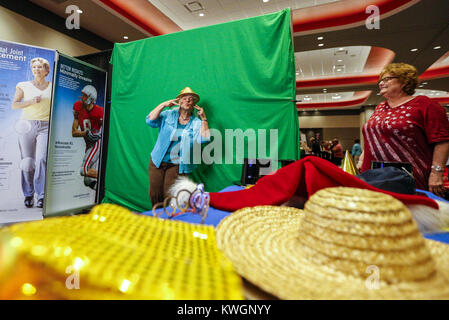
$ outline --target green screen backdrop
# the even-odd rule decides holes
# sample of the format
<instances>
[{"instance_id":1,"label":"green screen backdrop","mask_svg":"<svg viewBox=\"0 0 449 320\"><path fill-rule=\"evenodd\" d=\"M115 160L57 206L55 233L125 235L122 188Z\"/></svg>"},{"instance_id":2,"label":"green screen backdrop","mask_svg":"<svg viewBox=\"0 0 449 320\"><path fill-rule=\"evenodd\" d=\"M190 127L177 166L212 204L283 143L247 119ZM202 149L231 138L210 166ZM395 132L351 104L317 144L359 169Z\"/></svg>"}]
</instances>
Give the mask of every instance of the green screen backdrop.
<instances>
[{"instance_id":1,"label":"green screen backdrop","mask_svg":"<svg viewBox=\"0 0 449 320\"><path fill-rule=\"evenodd\" d=\"M102 202L112 202L140 212L150 210L148 168L151 153L160 130L149 127L144 119L159 103L175 98L184 87L191 87L201 98L198 105L204 108L210 127L222 135L212 135L211 143L202 145L203 150L222 160L209 164L200 164L191 176L192 180L204 183L207 191L215 192L240 180L243 158L255 156L249 150L257 149L263 136L268 148L267 154L256 153L257 158L274 157L275 144L270 142L270 129L276 129L278 138L278 159L299 159L299 136L298 117L295 104L296 88L294 53L291 30L291 11L287 9L277 13L165 35L123 44L115 44L111 61L113 65L110 128L105 185L105 197ZM242 153L238 139L226 139L226 132L236 133L239 129L247 133ZM231 164L225 164L226 157L233 160Z\"/></svg>"}]
</instances>

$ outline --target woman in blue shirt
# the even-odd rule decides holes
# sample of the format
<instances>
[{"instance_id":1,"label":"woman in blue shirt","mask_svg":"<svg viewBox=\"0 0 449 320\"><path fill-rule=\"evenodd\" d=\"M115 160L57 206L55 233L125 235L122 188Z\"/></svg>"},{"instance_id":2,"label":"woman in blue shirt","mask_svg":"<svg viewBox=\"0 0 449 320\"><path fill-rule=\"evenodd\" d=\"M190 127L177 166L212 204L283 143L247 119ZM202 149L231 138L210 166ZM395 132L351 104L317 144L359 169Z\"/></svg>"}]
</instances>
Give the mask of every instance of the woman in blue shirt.
<instances>
[{"instance_id":1,"label":"woman in blue shirt","mask_svg":"<svg viewBox=\"0 0 449 320\"><path fill-rule=\"evenodd\" d=\"M361 154L362 154L362 151L360 143L360 139L355 139L351 154L354 160L355 165L357 165L358 162Z\"/></svg>"},{"instance_id":2,"label":"woman in blue shirt","mask_svg":"<svg viewBox=\"0 0 449 320\"><path fill-rule=\"evenodd\" d=\"M149 195L153 206L159 202L163 202L164 198L168 196L168 191L170 187L175 181L178 175L183 175L190 174L195 169L195 165L192 160L192 151L195 143L199 144L210 141L210 134L206 116L203 109L195 104L200 100L199 94L194 93L188 86L180 92L176 99L166 101L158 105L146 118L146 123L153 128L159 128L159 134L155 145L151 153L151 157L149 165L149 180L150 184ZM197 109L197 116L193 115L193 109ZM169 110L161 111L168 106ZM178 105L180 107L171 108Z\"/></svg>"}]
</instances>

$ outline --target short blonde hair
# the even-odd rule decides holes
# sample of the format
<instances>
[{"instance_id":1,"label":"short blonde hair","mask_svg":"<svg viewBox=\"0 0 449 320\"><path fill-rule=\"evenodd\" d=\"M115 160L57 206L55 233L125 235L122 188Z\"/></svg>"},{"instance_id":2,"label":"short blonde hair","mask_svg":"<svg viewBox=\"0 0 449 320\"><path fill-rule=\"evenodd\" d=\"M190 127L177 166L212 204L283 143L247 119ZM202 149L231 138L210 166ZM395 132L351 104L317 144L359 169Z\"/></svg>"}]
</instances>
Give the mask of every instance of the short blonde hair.
<instances>
[{"instance_id":1,"label":"short blonde hair","mask_svg":"<svg viewBox=\"0 0 449 320\"><path fill-rule=\"evenodd\" d=\"M403 91L409 95L413 95L417 86L419 81L418 78L418 73L417 69L413 66L405 63L393 63L386 66L382 71L380 75L381 80L385 74L390 74L393 76L397 77L401 84L404 84Z\"/></svg>"},{"instance_id":2,"label":"short blonde hair","mask_svg":"<svg viewBox=\"0 0 449 320\"><path fill-rule=\"evenodd\" d=\"M43 65L46 71L47 71L47 76L50 72L50 66L49 62L45 59L44 58L36 57L37 58L33 58L30 62L30 66L32 67L34 63L38 62Z\"/></svg>"}]
</instances>

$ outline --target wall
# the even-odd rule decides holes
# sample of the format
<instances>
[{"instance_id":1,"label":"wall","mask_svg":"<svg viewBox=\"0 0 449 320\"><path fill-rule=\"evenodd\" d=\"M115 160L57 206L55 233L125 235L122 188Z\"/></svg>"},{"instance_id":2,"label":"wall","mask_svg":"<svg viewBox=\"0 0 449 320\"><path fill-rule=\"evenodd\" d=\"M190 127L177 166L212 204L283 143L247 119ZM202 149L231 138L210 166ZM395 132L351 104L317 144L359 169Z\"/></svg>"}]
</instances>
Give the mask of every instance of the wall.
<instances>
[{"instance_id":1,"label":"wall","mask_svg":"<svg viewBox=\"0 0 449 320\"><path fill-rule=\"evenodd\" d=\"M355 137L356 138L360 138L360 131L359 127L356 127L352 128L324 128L323 131L323 139L326 140L331 140L334 138L338 138L340 143L341 144L344 151L348 150L351 152Z\"/></svg>"},{"instance_id":2,"label":"wall","mask_svg":"<svg viewBox=\"0 0 449 320\"><path fill-rule=\"evenodd\" d=\"M67 36L50 28L33 21L0 6L0 40L4 40L54 49L70 56L79 56L99 52L99 50Z\"/></svg>"},{"instance_id":3,"label":"wall","mask_svg":"<svg viewBox=\"0 0 449 320\"><path fill-rule=\"evenodd\" d=\"M308 132L306 129L316 129L317 133L318 128L322 128L322 139L327 140L331 140L334 138L338 138L344 150L352 150L352 146L355 138L360 138L361 115L327 115L325 116L321 115L311 116L299 116L299 126L301 131Z\"/></svg>"},{"instance_id":4,"label":"wall","mask_svg":"<svg viewBox=\"0 0 449 320\"><path fill-rule=\"evenodd\" d=\"M310 128L351 128L360 126L360 115L327 115L325 116L319 115L315 116L299 116L299 126L301 129Z\"/></svg>"}]
</instances>

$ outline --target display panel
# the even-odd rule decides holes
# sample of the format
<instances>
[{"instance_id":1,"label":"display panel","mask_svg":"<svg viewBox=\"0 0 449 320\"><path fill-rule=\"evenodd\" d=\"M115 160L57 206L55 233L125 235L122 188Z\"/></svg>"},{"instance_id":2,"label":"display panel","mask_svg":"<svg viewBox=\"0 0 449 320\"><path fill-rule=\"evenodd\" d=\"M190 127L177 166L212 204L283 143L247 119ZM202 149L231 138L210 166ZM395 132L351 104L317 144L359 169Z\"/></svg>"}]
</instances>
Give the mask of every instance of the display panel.
<instances>
[{"instance_id":1,"label":"display panel","mask_svg":"<svg viewBox=\"0 0 449 320\"><path fill-rule=\"evenodd\" d=\"M49 144L47 194L44 216L50 216L71 213L76 213L97 203L98 183L99 179L103 125L103 116L105 103L106 81L107 73L103 70L74 58L60 54L57 62L55 88Z\"/></svg>"},{"instance_id":2,"label":"display panel","mask_svg":"<svg viewBox=\"0 0 449 320\"><path fill-rule=\"evenodd\" d=\"M45 175L47 163L47 148L49 121L51 108L54 70L55 50L5 41L0 41L0 202L0 224L42 219L45 194Z\"/></svg>"}]
</instances>

